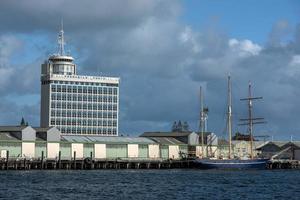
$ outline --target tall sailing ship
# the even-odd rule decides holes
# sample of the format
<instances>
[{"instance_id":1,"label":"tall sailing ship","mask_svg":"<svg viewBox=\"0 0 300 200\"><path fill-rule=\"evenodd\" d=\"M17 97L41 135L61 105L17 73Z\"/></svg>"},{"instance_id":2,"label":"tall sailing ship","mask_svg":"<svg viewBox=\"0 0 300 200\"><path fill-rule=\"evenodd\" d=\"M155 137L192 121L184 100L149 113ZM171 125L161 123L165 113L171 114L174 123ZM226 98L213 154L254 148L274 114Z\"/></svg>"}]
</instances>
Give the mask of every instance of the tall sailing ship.
<instances>
[{"instance_id":1,"label":"tall sailing ship","mask_svg":"<svg viewBox=\"0 0 300 200\"><path fill-rule=\"evenodd\" d=\"M228 99L227 122L227 129L228 133L229 147L228 158L220 159L200 158L195 160L195 163L199 165L199 167L207 169L265 169L267 163L269 159L255 158L253 154L253 124L265 123L261 121L264 118L253 118L252 113L252 100L262 99L262 97L252 97L251 90L251 83L249 82L248 94L248 98L240 99L248 102L248 119L242 119L240 120L246 122L241 125L248 125L248 127L250 138L250 158L245 160L238 158L236 159L232 157L232 116L232 104L231 83L231 79L228 75ZM203 121L202 123L203 113L203 98L200 90L201 102L201 107L200 126L203 127ZM204 151L203 141L203 128L201 128L202 150L202 155Z\"/></svg>"}]
</instances>

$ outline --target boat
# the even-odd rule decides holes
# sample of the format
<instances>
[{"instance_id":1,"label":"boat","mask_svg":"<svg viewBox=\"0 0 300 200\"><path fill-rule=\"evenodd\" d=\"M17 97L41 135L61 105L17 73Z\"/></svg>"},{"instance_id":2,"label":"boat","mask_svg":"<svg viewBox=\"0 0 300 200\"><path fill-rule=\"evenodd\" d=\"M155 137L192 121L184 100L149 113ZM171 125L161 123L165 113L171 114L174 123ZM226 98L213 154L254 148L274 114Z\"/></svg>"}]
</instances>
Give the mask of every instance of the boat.
<instances>
[{"instance_id":1,"label":"boat","mask_svg":"<svg viewBox=\"0 0 300 200\"><path fill-rule=\"evenodd\" d=\"M236 159L198 159L194 161L198 164L198 165L200 168L205 169L265 169L266 167L266 163L267 163L269 159L250 159L246 160Z\"/></svg>"},{"instance_id":2,"label":"boat","mask_svg":"<svg viewBox=\"0 0 300 200\"><path fill-rule=\"evenodd\" d=\"M250 137L250 147L251 151L249 159L232 158L232 136L231 138L232 132L232 110L231 83L231 79L228 75L228 101L227 120L227 124L229 144L229 149L228 158L221 159L205 158L198 158L194 160L195 164L199 167L203 169L265 169L267 163L270 159L258 158L254 158L253 151L253 124L265 123L261 121L264 118L253 118L252 113L252 101L263 98L261 97L252 97L251 92L251 84L249 81L249 88L248 92L249 92L248 98L242 99L242 101L246 100L248 103L248 119L241 119L241 121L246 121L248 122L241 125L248 125ZM203 126L203 106L201 105L200 122L200 126ZM202 153L203 151L203 128L201 129L202 139ZM200 95L201 103L203 105L203 100L202 95L200 89Z\"/></svg>"}]
</instances>

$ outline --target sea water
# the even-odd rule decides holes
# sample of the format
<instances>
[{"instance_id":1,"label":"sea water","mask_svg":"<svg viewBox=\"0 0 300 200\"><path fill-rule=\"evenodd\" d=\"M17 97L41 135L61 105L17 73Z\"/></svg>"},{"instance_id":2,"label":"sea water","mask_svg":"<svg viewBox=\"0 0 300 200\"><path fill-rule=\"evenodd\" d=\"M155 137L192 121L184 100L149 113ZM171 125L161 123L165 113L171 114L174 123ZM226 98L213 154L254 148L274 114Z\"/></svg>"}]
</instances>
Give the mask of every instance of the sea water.
<instances>
[{"instance_id":1,"label":"sea water","mask_svg":"<svg viewBox=\"0 0 300 200\"><path fill-rule=\"evenodd\" d=\"M291 199L300 199L300 170L277 170L239 171L202 170L190 169L173 169L169 170L113 170L71 171L58 170L48 171L0 171L0 199L104 199L108 200L113 199L186 199Z\"/></svg>"}]
</instances>

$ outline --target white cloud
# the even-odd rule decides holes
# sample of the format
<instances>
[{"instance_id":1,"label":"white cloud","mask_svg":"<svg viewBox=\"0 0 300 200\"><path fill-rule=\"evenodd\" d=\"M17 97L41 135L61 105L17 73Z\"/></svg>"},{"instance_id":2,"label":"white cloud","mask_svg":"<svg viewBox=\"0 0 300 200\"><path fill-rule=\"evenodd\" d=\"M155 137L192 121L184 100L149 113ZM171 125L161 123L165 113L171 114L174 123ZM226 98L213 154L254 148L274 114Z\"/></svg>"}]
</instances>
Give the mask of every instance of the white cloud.
<instances>
[{"instance_id":1,"label":"white cloud","mask_svg":"<svg viewBox=\"0 0 300 200\"><path fill-rule=\"evenodd\" d=\"M300 75L300 55L294 55L294 57L293 55L289 64L288 63L286 70L285 68L285 73L289 76L291 77L298 76Z\"/></svg>"},{"instance_id":2,"label":"white cloud","mask_svg":"<svg viewBox=\"0 0 300 200\"><path fill-rule=\"evenodd\" d=\"M230 39L228 43L230 48L231 48L233 52L235 52L240 56L254 56L259 54L262 49L263 48L259 45L254 43L250 40L244 40Z\"/></svg>"},{"instance_id":3,"label":"white cloud","mask_svg":"<svg viewBox=\"0 0 300 200\"><path fill-rule=\"evenodd\" d=\"M197 40L197 36L196 33L194 33L190 27L185 27L184 29L179 36L179 40L183 43L189 45L190 45L190 47L195 54L200 53L201 49L202 50L200 45Z\"/></svg>"}]
</instances>

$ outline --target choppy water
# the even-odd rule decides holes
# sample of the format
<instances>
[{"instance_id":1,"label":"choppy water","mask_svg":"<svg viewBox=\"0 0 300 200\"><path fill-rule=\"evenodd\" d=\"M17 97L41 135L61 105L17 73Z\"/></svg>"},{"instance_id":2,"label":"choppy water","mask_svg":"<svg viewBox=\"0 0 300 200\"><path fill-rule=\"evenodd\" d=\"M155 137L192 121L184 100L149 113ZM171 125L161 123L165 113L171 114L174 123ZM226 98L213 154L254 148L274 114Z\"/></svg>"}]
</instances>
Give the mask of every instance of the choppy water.
<instances>
[{"instance_id":1,"label":"choppy water","mask_svg":"<svg viewBox=\"0 0 300 200\"><path fill-rule=\"evenodd\" d=\"M97 170L93 171L0 171L0 198L3 199L123 199L121 200L130 199L300 199L300 171L233 171L201 170Z\"/></svg>"}]
</instances>

